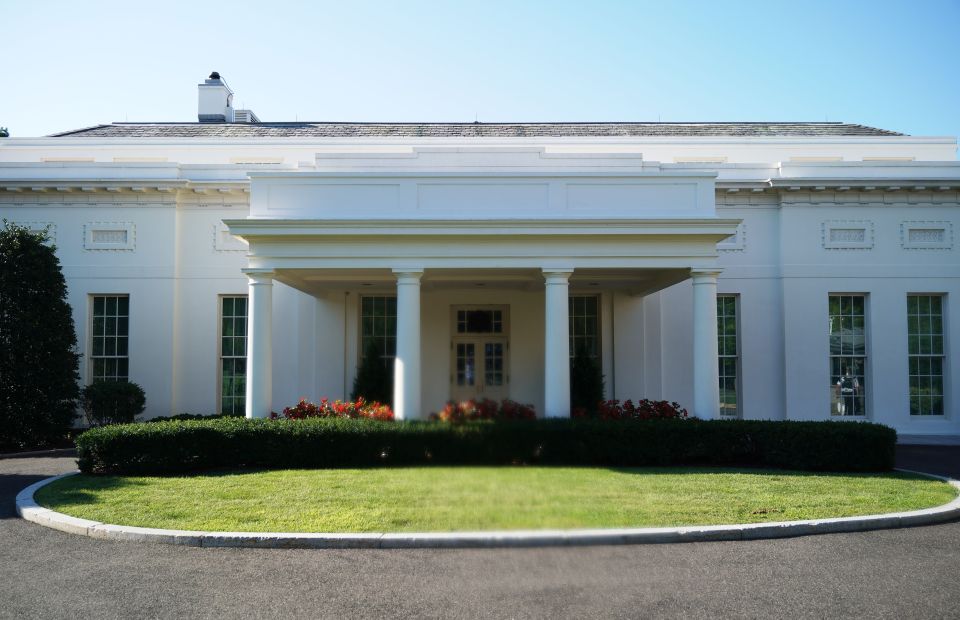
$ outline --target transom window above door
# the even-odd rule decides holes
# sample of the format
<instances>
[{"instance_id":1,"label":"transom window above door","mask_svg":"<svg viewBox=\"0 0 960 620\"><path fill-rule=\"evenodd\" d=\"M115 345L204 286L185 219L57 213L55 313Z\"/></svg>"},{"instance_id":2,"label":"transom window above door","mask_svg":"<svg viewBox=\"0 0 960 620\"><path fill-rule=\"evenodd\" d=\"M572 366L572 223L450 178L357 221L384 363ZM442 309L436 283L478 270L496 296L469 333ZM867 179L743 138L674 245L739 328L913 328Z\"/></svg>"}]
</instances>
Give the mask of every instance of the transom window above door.
<instances>
[{"instance_id":1,"label":"transom window above door","mask_svg":"<svg viewBox=\"0 0 960 620\"><path fill-rule=\"evenodd\" d=\"M468 310L459 310L456 312L457 334L499 334L503 333L503 311L495 309L470 309Z\"/></svg>"}]
</instances>

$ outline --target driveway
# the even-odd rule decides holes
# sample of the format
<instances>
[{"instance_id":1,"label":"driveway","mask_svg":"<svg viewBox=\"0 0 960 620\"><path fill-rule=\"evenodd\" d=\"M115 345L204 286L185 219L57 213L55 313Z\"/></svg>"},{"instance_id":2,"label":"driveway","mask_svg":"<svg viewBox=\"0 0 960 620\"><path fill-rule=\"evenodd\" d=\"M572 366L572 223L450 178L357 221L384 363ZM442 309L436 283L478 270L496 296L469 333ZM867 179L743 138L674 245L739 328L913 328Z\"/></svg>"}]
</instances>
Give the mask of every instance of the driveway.
<instances>
[{"instance_id":1,"label":"driveway","mask_svg":"<svg viewBox=\"0 0 960 620\"><path fill-rule=\"evenodd\" d=\"M335 551L178 548L171 546L101 541L62 533L19 520L14 513L14 495L33 481L74 468L71 458L37 458L0 460L0 618L269 618L418 617L445 618L671 617L684 618L772 617L955 618L960 614L960 523L909 529L764 541L579 548L472 550L361 550ZM960 447L898 447L899 466L960 476Z\"/></svg>"}]
</instances>

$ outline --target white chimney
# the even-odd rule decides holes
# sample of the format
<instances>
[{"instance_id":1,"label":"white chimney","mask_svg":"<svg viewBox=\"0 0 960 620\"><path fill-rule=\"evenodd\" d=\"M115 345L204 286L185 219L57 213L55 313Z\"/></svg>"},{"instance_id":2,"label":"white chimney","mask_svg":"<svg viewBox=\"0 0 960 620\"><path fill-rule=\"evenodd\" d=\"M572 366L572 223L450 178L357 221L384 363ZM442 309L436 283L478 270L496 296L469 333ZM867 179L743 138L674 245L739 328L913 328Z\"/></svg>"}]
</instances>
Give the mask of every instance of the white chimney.
<instances>
[{"instance_id":1,"label":"white chimney","mask_svg":"<svg viewBox=\"0 0 960 620\"><path fill-rule=\"evenodd\" d=\"M198 103L198 118L201 123L224 122L234 122L235 118L233 104L233 92L221 78L219 73L215 71L202 83L198 85L199 94Z\"/></svg>"}]
</instances>

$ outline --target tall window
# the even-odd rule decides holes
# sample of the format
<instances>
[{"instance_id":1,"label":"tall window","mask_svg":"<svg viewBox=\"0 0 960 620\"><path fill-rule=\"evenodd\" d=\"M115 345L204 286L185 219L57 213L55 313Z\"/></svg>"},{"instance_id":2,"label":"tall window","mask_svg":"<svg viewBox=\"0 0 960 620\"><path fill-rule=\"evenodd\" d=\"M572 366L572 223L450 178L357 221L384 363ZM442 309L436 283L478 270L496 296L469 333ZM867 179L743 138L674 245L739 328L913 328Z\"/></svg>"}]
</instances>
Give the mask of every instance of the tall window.
<instances>
[{"instance_id":1,"label":"tall window","mask_svg":"<svg viewBox=\"0 0 960 620\"><path fill-rule=\"evenodd\" d=\"M92 381L123 381L128 380L129 361L128 356L129 314L129 298L125 295L95 295L92 299L93 310L92 315L92 333L91 352L92 370L91 377Z\"/></svg>"},{"instance_id":2,"label":"tall window","mask_svg":"<svg viewBox=\"0 0 960 620\"><path fill-rule=\"evenodd\" d=\"M720 407L720 415L734 417L739 414L739 393L738 386L740 361L739 352L737 313L737 295L717 295L718 356Z\"/></svg>"},{"instance_id":3,"label":"tall window","mask_svg":"<svg viewBox=\"0 0 960 620\"><path fill-rule=\"evenodd\" d=\"M220 353L220 413L231 415L242 415L245 411L246 373L247 353L247 296L222 296L221 301Z\"/></svg>"},{"instance_id":4,"label":"tall window","mask_svg":"<svg viewBox=\"0 0 960 620\"><path fill-rule=\"evenodd\" d=\"M572 358L582 346L590 357L599 358L600 354L599 311L599 297L594 295L586 296L569 296L569 353Z\"/></svg>"},{"instance_id":5,"label":"tall window","mask_svg":"<svg viewBox=\"0 0 960 620\"><path fill-rule=\"evenodd\" d=\"M943 298L939 295L907 295L910 415L944 415L944 406L943 368L944 362L943 322Z\"/></svg>"},{"instance_id":6,"label":"tall window","mask_svg":"<svg viewBox=\"0 0 960 620\"><path fill-rule=\"evenodd\" d=\"M865 370L867 361L865 323L865 295L829 295L829 338L831 415L840 416L862 416L866 414L865 387Z\"/></svg>"},{"instance_id":7,"label":"tall window","mask_svg":"<svg viewBox=\"0 0 960 620\"><path fill-rule=\"evenodd\" d=\"M385 363L392 361L396 354L396 331L397 327L396 306L396 297L390 296L362 296L361 301L361 342L360 355L364 356L371 342L376 342L381 350Z\"/></svg>"}]
</instances>

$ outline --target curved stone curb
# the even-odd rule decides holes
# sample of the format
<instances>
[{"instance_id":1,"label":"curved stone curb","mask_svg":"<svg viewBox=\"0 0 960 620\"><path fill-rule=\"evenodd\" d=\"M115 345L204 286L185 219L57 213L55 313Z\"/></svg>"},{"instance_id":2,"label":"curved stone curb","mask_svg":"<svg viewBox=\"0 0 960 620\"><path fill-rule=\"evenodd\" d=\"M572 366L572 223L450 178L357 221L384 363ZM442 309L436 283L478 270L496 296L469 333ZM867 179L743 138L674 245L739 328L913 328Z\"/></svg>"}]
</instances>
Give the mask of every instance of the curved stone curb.
<instances>
[{"instance_id":1,"label":"curved stone curb","mask_svg":"<svg viewBox=\"0 0 960 620\"><path fill-rule=\"evenodd\" d=\"M913 511L851 517L735 525L607 529L482 531L476 532L376 533L278 533L216 532L158 529L114 525L73 517L41 507L34 500L34 493L43 486L80 472L69 472L34 483L19 493L16 499L16 512L26 520L61 531L102 539L157 543L203 547L292 548L440 548L557 546L670 543L769 539L831 533L851 532L919 526L944 522L960 518L960 496L941 506ZM960 481L921 472L898 470L946 481L960 492Z\"/></svg>"}]
</instances>

